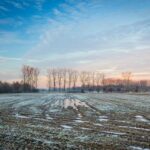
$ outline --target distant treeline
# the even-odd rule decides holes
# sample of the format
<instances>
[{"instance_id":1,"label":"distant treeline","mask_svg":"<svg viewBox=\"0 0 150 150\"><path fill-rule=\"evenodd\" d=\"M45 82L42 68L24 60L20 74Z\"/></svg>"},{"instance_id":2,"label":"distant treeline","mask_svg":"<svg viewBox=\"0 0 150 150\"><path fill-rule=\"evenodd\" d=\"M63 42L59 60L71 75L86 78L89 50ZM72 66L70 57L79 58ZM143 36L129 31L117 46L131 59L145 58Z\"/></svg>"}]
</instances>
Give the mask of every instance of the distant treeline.
<instances>
[{"instance_id":1,"label":"distant treeline","mask_svg":"<svg viewBox=\"0 0 150 150\"><path fill-rule=\"evenodd\" d=\"M127 92L145 92L150 91L150 87L146 84L143 82L144 83L140 82L133 82L128 85L123 84L123 81L122 83L114 84L106 84L102 86L97 86L91 87L85 86L85 88L80 91L84 92L89 91L90 93L90 91L105 92L122 92L120 93Z\"/></svg>"},{"instance_id":2,"label":"distant treeline","mask_svg":"<svg viewBox=\"0 0 150 150\"><path fill-rule=\"evenodd\" d=\"M64 89L65 88L58 88L58 87L54 89L55 88L49 88L49 92L66 92L75 93L79 92L83 93L88 92L116 92L122 93L127 92L146 92L150 91L150 86L146 83L148 82L142 81L138 81L140 82L135 81L137 82L131 82L128 86L124 84L122 83L124 82L122 82L115 84L110 83L106 83L103 85L95 86L97 85L93 86L89 85L82 86L78 86ZM108 78L107 81L109 80Z\"/></svg>"},{"instance_id":3,"label":"distant treeline","mask_svg":"<svg viewBox=\"0 0 150 150\"><path fill-rule=\"evenodd\" d=\"M128 92L132 91L133 92L148 91L150 90L149 81L145 80L141 80L135 81L132 80L132 73L130 72L124 72L121 74L122 78L120 79L111 78L107 78L105 74L103 73L98 72L80 71L80 72L76 70L64 68L49 68L47 71L47 81L48 91L51 92L55 91L64 92L94 92L124 92ZM21 70L22 74L22 78L21 82L15 82L11 84L6 82L0 82L0 93L10 93L29 92L37 92L38 90L38 82L39 74L40 72L38 68L33 67L25 65L24 65Z\"/></svg>"},{"instance_id":4,"label":"distant treeline","mask_svg":"<svg viewBox=\"0 0 150 150\"><path fill-rule=\"evenodd\" d=\"M38 92L38 89L34 88L36 87L32 87L28 84L24 84L21 82L22 83L18 82L9 83L7 82L1 82L0 80L0 93L15 93L30 92Z\"/></svg>"},{"instance_id":5,"label":"distant treeline","mask_svg":"<svg viewBox=\"0 0 150 150\"><path fill-rule=\"evenodd\" d=\"M124 72L121 74L122 78L122 79L109 78L108 79L104 73L97 72L81 71L81 72L74 70L70 69L58 68L51 68L53 69L48 69L47 73L48 85L49 91L59 91L64 92L62 91L73 92L83 92L83 93L88 91L90 92L94 92L94 91L98 92L102 91L103 92L130 92L130 91L134 92L147 91L149 90L148 81L146 80L132 81L132 73L130 72Z\"/></svg>"}]
</instances>

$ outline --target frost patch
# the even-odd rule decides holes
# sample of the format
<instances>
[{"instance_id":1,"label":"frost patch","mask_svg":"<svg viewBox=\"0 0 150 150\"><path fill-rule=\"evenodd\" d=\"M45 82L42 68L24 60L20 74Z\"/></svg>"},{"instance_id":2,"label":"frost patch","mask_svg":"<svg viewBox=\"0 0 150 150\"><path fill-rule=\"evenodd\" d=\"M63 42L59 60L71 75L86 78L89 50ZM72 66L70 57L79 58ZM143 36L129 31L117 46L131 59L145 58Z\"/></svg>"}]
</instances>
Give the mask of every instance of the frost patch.
<instances>
[{"instance_id":1,"label":"frost patch","mask_svg":"<svg viewBox=\"0 0 150 150\"><path fill-rule=\"evenodd\" d=\"M150 150L149 148L143 148L135 146L130 146L128 147L132 150Z\"/></svg>"},{"instance_id":2,"label":"frost patch","mask_svg":"<svg viewBox=\"0 0 150 150\"><path fill-rule=\"evenodd\" d=\"M83 116L80 114L78 114L78 117L81 118Z\"/></svg>"},{"instance_id":3,"label":"frost patch","mask_svg":"<svg viewBox=\"0 0 150 150\"><path fill-rule=\"evenodd\" d=\"M103 125L98 123L94 123L95 126L103 126Z\"/></svg>"},{"instance_id":4,"label":"frost patch","mask_svg":"<svg viewBox=\"0 0 150 150\"><path fill-rule=\"evenodd\" d=\"M46 139L36 139L34 140L39 141L46 144L52 144L55 143L51 141Z\"/></svg>"},{"instance_id":5,"label":"frost patch","mask_svg":"<svg viewBox=\"0 0 150 150\"><path fill-rule=\"evenodd\" d=\"M150 131L150 129L142 128L135 127L127 126L119 126L117 127L124 128L133 129L137 130Z\"/></svg>"},{"instance_id":6,"label":"frost patch","mask_svg":"<svg viewBox=\"0 0 150 150\"><path fill-rule=\"evenodd\" d=\"M115 120L116 122L125 123L131 123L129 121L119 120Z\"/></svg>"},{"instance_id":7,"label":"frost patch","mask_svg":"<svg viewBox=\"0 0 150 150\"><path fill-rule=\"evenodd\" d=\"M144 118L143 116L137 115L136 117L135 115L136 121L149 123L150 121Z\"/></svg>"},{"instance_id":8,"label":"frost patch","mask_svg":"<svg viewBox=\"0 0 150 150\"><path fill-rule=\"evenodd\" d=\"M25 126L31 128L35 128L48 129L46 130L53 129L48 126L38 125L34 125L28 124Z\"/></svg>"},{"instance_id":9,"label":"frost patch","mask_svg":"<svg viewBox=\"0 0 150 150\"><path fill-rule=\"evenodd\" d=\"M4 128L1 124L0 127L0 129L3 129Z\"/></svg>"},{"instance_id":10,"label":"frost patch","mask_svg":"<svg viewBox=\"0 0 150 150\"><path fill-rule=\"evenodd\" d=\"M117 109L115 108L117 107L110 104L108 104L104 105L106 104L101 104L100 106L96 106L98 109L104 111L113 110Z\"/></svg>"},{"instance_id":11,"label":"frost patch","mask_svg":"<svg viewBox=\"0 0 150 150\"><path fill-rule=\"evenodd\" d=\"M75 122L80 123L84 123L89 121L85 121L78 119L79 120L75 120Z\"/></svg>"},{"instance_id":12,"label":"frost patch","mask_svg":"<svg viewBox=\"0 0 150 150\"><path fill-rule=\"evenodd\" d=\"M80 136L78 137L75 138L79 140L82 142L89 140L89 137L87 136Z\"/></svg>"},{"instance_id":13,"label":"frost patch","mask_svg":"<svg viewBox=\"0 0 150 150\"><path fill-rule=\"evenodd\" d=\"M41 118L33 118L36 120L46 122L51 122L49 120Z\"/></svg>"},{"instance_id":14,"label":"frost patch","mask_svg":"<svg viewBox=\"0 0 150 150\"><path fill-rule=\"evenodd\" d=\"M90 130L92 129L82 127L81 129L84 130Z\"/></svg>"},{"instance_id":15,"label":"frost patch","mask_svg":"<svg viewBox=\"0 0 150 150\"><path fill-rule=\"evenodd\" d=\"M77 108L78 106L85 107L90 107L84 102L79 101L81 100L75 99L66 99L65 98L63 107L66 108L71 107L76 110L79 110Z\"/></svg>"},{"instance_id":16,"label":"frost patch","mask_svg":"<svg viewBox=\"0 0 150 150\"><path fill-rule=\"evenodd\" d=\"M51 120L54 118L50 117L47 113L46 115L46 119Z\"/></svg>"},{"instance_id":17,"label":"frost patch","mask_svg":"<svg viewBox=\"0 0 150 150\"><path fill-rule=\"evenodd\" d=\"M108 117L106 116L99 116L99 119L98 120L102 122L104 122L108 121Z\"/></svg>"},{"instance_id":18,"label":"frost patch","mask_svg":"<svg viewBox=\"0 0 150 150\"><path fill-rule=\"evenodd\" d=\"M104 133L117 135L125 135L125 133L120 132L108 131L103 131Z\"/></svg>"},{"instance_id":19,"label":"frost patch","mask_svg":"<svg viewBox=\"0 0 150 150\"><path fill-rule=\"evenodd\" d=\"M50 109L49 112L53 113L58 112L60 111L57 109Z\"/></svg>"},{"instance_id":20,"label":"frost patch","mask_svg":"<svg viewBox=\"0 0 150 150\"><path fill-rule=\"evenodd\" d=\"M30 117L22 115L19 115L18 113L14 116L17 118L25 119L29 119Z\"/></svg>"},{"instance_id":21,"label":"frost patch","mask_svg":"<svg viewBox=\"0 0 150 150\"><path fill-rule=\"evenodd\" d=\"M69 130L67 129L72 129L72 127L67 125L61 125L61 127L64 127L62 128Z\"/></svg>"}]
</instances>

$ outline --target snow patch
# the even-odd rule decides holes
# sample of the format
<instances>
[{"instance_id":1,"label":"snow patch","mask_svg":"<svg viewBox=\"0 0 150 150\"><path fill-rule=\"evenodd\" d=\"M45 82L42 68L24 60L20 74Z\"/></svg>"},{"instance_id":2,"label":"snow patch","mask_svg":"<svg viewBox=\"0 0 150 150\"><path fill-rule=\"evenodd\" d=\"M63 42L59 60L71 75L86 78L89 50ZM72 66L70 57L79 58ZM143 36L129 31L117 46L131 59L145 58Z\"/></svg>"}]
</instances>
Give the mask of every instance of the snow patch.
<instances>
[{"instance_id":1,"label":"snow patch","mask_svg":"<svg viewBox=\"0 0 150 150\"><path fill-rule=\"evenodd\" d=\"M137 130L150 131L150 129L142 128L135 127L127 126L119 126L117 127L124 128L133 129Z\"/></svg>"},{"instance_id":2,"label":"snow patch","mask_svg":"<svg viewBox=\"0 0 150 150\"><path fill-rule=\"evenodd\" d=\"M146 119L142 116L141 115L137 115L136 117L135 115L136 121L149 123L150 121Z\"/></svg>"},{"instance_id":3,"label":"snow patch","mask_svg":"<svg viewBox=\"0 0 150 150\"><path fill-rule=\"evenodd\" d=\"M117 135L125 135L126 133L119 132L109 131L102 131L105 133Z\"/></svg>"},{"instance_id":4,"label":"snow patch","mask_svg":"<svg viewBox=\"0 0 150 150\"><path fill-rule=\"evenodd\" d=\"M86 130L90 130L92 129L82 127L81 129Z\"/></svg>"},{"instance_id":5,"label":"snow patch","mask_svg":"<svg viewBox=\"0 0 150 150\"><path fill-rule=\"evenodd\" d=\"M78 139L82 142L87 141L85 140L89 140L89 137L87 136L80 136L75 138Z\"/></svg>"},{"instance_id":6,"label":"snow patch","mask_svg":"<svg viewBox=\"0 0 150 150\"><path fill-rule=\"evenodd\" d=\"M0 127L0 129L3 129L4 128L1 124Z\"/></svg>"},{"instance_id":7,"label":"snow patch","mask_svg":"<svg viewBox=\"0 0 150 150\"><path fill-rule=\"evenodd\" d=\"M149 148L143 148L135 146L130 146L128 147L132 150L150 150Z\"/></svg>"},{"instance_id":8,"label":"snow patch","mask_svg":"<svg viewBox=\"0 0 150 150\"><path fill-rule=\"evenodd\" d=\"M69 107L71 107L76 110L79 110L77 108L78 106L85 107L90 107L84 102L79 101L81 100L75 99L65 99L64 101L64 105L63 106L65 109Z\"/></svg>"},{"instance_id":9,"label":"snow patch","mask_svg":"<svg viewBox=\"0 0 150 150\"><path fill-rule=\"evenodd\" d=\"M48 129L46 130L53 129L48 126L40 125L36 125L28 124L25 126L31 128L35 128Z\"/></svg>"},{"instance_id":10,"label":"snow patch","mask_svg":"<svg viewBox=\"0 0 150 150\"><path fill-rule=\"evenodd\" d=\"M41 118L33 118L36 120L46 122L51 122L49 120Z\"/></svg>"},{"instance_id":11,"label":"snow patch","mask_svg":"<svg viewBox=\"0 0 150 150\"><path fill-rule=\"evenodd\" d=\"M103 125L98 123L94 123L95 126L103 126Z\"/></svg>"},{"instance_id":12,"label":"snow patch","mask_svg":"<svg viewBox=\"0 0 150 150\"><path fill-rule=\"evenodd\" d=\"M46 139L37 139L33 138L37 141L39 141L46 144L52 144L55 143L51 141Z\"/></svg>"},{"instance_id":13,"label":"snow patch","mask_svg":"<svg viewBox=\"0 0 150 150\"><path fill-rule=\"evenodd\" d=\"M75 120L75 122L80 123L84 123L89 121L85 121L78 119L79 120Z\"/></svg>"},{"instance_id":14,"label":"snow patch","mask_svg":"<svg viewBox=\"0 0 150 150\"><path fill-rule=\"evenodd\" d=\"M22 115L19 115L18 113L14 116L17 118L25 119L29 119L30 117Z\"/></svg>"},{"instance_id":15,"label":"snow patch","mask_svg":"<svg viewBox=\"0 0 150 150\"><path fill-rule=\"evenodd\" d=\"M46 119L51 120L54 118L50 117L47 113L46 115Z\"/></svg>"},{"instance_id":16,"label":"snow patch","mask_svg":"<svg viewBox=\"0 0 150 150\"><path fill-rule=\"evenodd\" d=\"M108 121L108 117L106 116L99 116L99 119L98 120L102 122L104 122Z\"/></svg>"},{"instance_id":17,"label":"snow patch","mask_svg":"<svg viewBox=\"0 0 150 150\"><path fill-rule=\"evenodd\" d=\"M61 110L55 109L50 109L49 112L53 113L58 112Z\"/></svg>"},{"instance_id":18,"label":"snow patch","mask_svg":"<svg viewBox=\"0 0 150 150\"><path fill-rule=\"evenodd\" d=\"M114 120L117 122L124 123L129 123L127 124L131 123L129 121L121 120Z\"/></svg>"},{"instance_id":19,"label":"snow patch","mask_svg":"<svg viewBox=\"0 0 150 150\"><path fill-rule=\"evenodd\" d=\"M72 129L72 127L67 125L61 125L61 127L63 127L65 129Z\"/></svg>"}]
</instances>

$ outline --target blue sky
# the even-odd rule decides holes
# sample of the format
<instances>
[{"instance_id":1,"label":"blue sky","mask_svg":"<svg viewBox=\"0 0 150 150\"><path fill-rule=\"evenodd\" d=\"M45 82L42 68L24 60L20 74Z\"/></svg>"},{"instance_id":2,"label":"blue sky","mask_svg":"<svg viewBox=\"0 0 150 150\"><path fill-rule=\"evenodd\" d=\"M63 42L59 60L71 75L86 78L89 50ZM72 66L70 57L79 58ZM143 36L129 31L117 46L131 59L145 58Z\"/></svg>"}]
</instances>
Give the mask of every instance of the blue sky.
<instances>
[{"instance_id":1,"label":"blue sky","mask_svg":"<svg viewBox=\"0 0 150 150\"><path fill-rule=\"evenodd\" d=\"M20 79L21 75L20 71L23 64L27 64L41 68L41 76L45 76L46 72L45 70L50 67L70 67L81 70L83 69L90 70L98 70L107 74L108 75L117 75L124 71L130 71L134 72L135 76L142 76L147 78L150 74L149 68L150 52L150 0L33 0L1 0L0 3L0 80L15 80Z\"/></svg>"}]
</instances>

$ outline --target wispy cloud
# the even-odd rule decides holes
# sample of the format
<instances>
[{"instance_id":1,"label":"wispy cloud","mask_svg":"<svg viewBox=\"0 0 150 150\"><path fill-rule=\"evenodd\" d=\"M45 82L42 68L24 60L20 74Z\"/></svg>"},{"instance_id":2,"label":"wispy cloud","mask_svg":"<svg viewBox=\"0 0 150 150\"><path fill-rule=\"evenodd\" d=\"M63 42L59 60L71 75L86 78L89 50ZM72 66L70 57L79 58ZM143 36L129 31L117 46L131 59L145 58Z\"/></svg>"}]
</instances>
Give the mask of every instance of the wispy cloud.
<instances>
[{"instance_id":1,"label":"wispy cloud","mask_svg":"<svg viewBox=\"0 0 150 150\"><path fill-rule=\"evenodd\" d=\"M15 0L11 1L13 0L6 0L7 3L12 5L13 7L17 8L22 9L23 7L22 3Z\"/></svg>"},{"instance_id":2,"label":"wispy cloud","mask_svg":"<svg viewBox=\"0 0 150 150\"><path fill-rule=\"evenodd\" d=\"M29 63L33 63L37 62L35 63L39 62L39 60L31 59L18 58L12 57L6 57L0 56L0 61L1 63L4 62L2 63L6 62L11 61L9 62L15 61L16 62Z\"/></svg>"},{"instance_id":3,"label":"wispy cloud","mask_svg":"<svg viewBox=\"0 0 150 150\"><path fill-rule=\"evenodd\" d=\"M62 52L68 53L73 52L79 51L83 52L97 50L97 52L105 51L106 49L106 52L111 51L120 51L127 52L127 53L132 50L136 50L139 48L146 48L150 47L149 41L150 37L149 38L150 33L149 24L150 20L146 20L146 21L137 22L133 24L131 24L124 26L120 26L116 28L110 29L103 31L99 30L99 32L98 33L92 32L93 28L91 29L87 26L90 26L84 22L79 22L78 27L76 23L70 23L62 24L58 22L54 22L54 26L56 27L48 29L46 26L45 30L45 34L44 32L37 46L31 51L29 55L33 53L37 53L37 55L38 55L45 58L44 53L42 56L41 54L44 50L46 55L51 53L53 50L53 53ZM133 27L136 26L135 28Z\"/></svg>"},{"instance_id":4,"label":"wispy cloud","mask_svg":"<svg viewBox=\"0 0 150 150\"><path fill-rule=\"evenodd\" d=\"M7 25L11 23L14 23L14 20L10 18L6 18L4 19L0 19L0 25Z\"/></svg>"},{"instance_id":5,"label":"wispy cloud","mask_svg":"<svg viewBox=\"0 0 150 150\"><path fill-rule=\"evenodd\" d=\"M8 45L13 44L21 44L19 45L24 44L25 45L26 44L30 44L34 43L34 41L30 41L26 39L27 40L25 40L20 37L18 32L4 31L0 31L0 45L5 45L3 44L7 45L6 44Z\"/></svg>"},{"instance_id":6,"label":"wispy cloud","mask_svg":"<svg viewBox=\"0 0 150 150\"><path fill-rule=\"evenodd\" d=\"M8 12L9 10L9 9L3 6L0 6L0 11L4 11Z\"/></svg>"},{"instance_id":7,"label":"wispy cloud","mask_svg":"<svg viewBox=\"0 0 150 150\"><path fill-rule=\"evenodd\" d=\"M15 58L3 57L0 56L0 60L1 62L10 61L22 61L22 59L20 58Z\"/></svg>"},{"instance_id":8,"label":"wispy cloud","mask_svg":"<svg viewBox=\"0 0 150 150\"><path fill-rule=\"evenodd\" d=\"M37 0L33 1L35 2L35 6L40 12L43 8L43 5L45 1L46 0Z\"/></svg>"}]
</instances>

